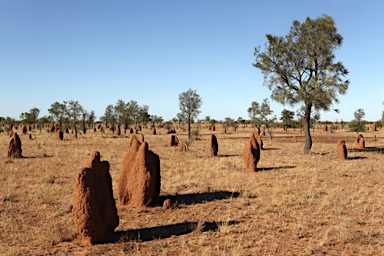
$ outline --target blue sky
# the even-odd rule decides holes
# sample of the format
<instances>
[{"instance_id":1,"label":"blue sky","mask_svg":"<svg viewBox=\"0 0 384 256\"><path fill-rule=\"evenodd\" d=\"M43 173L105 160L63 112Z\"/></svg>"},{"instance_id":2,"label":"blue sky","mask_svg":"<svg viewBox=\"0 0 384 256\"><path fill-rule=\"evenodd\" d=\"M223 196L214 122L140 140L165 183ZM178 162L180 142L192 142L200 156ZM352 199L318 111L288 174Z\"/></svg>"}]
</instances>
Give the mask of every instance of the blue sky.
<instances>
[{"instance_id":1,"label":"blue sky","mask_svg":"<svg viewBox=\"0 0 384 256\"><path fill-rule=\"evenodd\" d=\"M20 114L36 107L41 108L40 117L48 114L48 109L53 102L67 100L77 100L86 110L95 110L97 118L102 116L107 105L116 103L119 98L125 101L135 100L141 105L149 105L150 114L161 116L166 120L173 118L179 112L178 95L190 88L197 91L203 101L199 118L207 116L219 120L229 117L237 119L239 117L248 118L247 110L253 100L259 102L270 97L270 91L263 84L263 78L260 71L252 67L254 47L265 44L267 33L284 36L288 33L293 20L304 21L306 17L316 18L324 14L332 16L344 40L342 47L336 53L336 59L341 61L349 71L350 86L346 95L340 97L340 104L334 106L340 110L340 114L333 112L321 112L321 120L353 120L353 112L359 108L365 109L365 120L378 121L384 108L384 93L381 89L383 71L384 19L384 0L358 1L343 0L241 1L207 0L187 1L171 0L159 1L64 1L36 0L0 1L0 116L10 116L18 119ZM283 109L297 110L271 101L271 107L279 118Z\"/></svg>"}]
</instances>

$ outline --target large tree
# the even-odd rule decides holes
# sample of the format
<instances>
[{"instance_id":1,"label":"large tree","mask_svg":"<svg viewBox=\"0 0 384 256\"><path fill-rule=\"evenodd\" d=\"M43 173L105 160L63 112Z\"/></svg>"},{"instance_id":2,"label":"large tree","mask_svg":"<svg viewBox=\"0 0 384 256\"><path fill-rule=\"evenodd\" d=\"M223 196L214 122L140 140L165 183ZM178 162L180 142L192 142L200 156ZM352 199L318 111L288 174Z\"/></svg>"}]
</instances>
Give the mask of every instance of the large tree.
<instances>
[{"instance_id":1,"label":"large tree","mask_svg":"<svg viewBox=\"0 0 384 256\"><path fill-rule=\"evenodd\" d=\"M333 103L338 103L338 94L344 95L348 89L349 81L343 78L349 73L341 62L336 62L334 53L342 44L343 38L338 32L332 17L324 15L315 19L308 18L302 23L298 20L293 21L290 31L286 36L278 36L267 34L266 37L268 41L265 46L265 50L263 52L260 46L256 47L254 53L256 59L253 66L261 70L264 76L264 83L272 92L271 98L275 101L293 106L297 104L303 104L305 108L304 115L304 129L306 144L305 142L304 153L309 153L312 146L312 141L310 133L310 120L312 109L328 111L333 107Z\"/></svg>"},{"instance_id":2,"label":"large tree","mask_svg":"<svg viewBox=\"0 0 384 256\"><path fill-rule=\"evenodd\" d=\"M189 90L180 94L179 95L179 100L180 116L183 116L188 124L188 139L190 139L191 123L192 119L197 117L200 112L199 109L201 107L202 103L201 97L197 94L196 90L189 89Z\"/></svg>"}]
</instances>

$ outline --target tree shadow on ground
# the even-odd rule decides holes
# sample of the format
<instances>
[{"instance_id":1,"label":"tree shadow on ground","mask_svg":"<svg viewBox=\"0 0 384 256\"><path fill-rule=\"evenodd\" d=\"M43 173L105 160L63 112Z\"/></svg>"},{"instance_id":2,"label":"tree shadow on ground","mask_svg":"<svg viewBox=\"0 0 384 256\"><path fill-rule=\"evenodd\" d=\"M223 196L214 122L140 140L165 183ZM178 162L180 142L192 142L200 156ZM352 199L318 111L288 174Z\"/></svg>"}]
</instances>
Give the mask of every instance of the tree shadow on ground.
<instances>
[{"instance_id":1,"label":"tree shadow on ground","mask_svg":"<svg viewBox=\"0 0 384 256\"><path fill-rule=\"evenodd\" d=\"M231 198L235 198L239 197L240 193L236 192L224 191L219 191L215 192L211 192L197 193L190 194L176 195L164 196L160 196L159 203L162 205L165 199L171 199L172 202L176 204L180 204L189 205L218 200L222 200Z\"/></svg>"},{"instance_id":2,"label":"tree shadow on ground","mask_svg":"<svg viewBox=\"0 0 384 256\"><path fill-rule=\"evenodd\" d=\"M261 150L269 151L276 150L280 150L280 148L264 148Z\"/></svg>"},{"instance_id":3,"label":"tree shadow on ground","mask_svg":"<svg viewBox=\"0 0 384 256\"><path fill-rule=\"evenodd\" d=\"M213 231L217 231L220 226L229 226L234 225L240 223L237 221L221 221L217 222L187 222L176 224L161 226L157 227L145 228L135 230L131 230L121 231L114 232L113 236L106 243L111 243L129 241L150 241L160 239L168 238L172 236L178 236L190 233L194 231L202 232Z\"/></svg>"},{"instance_id":4,"label":"tree shadow on ground","mask_svg":"<svg viewBox=\"0 0 384 256\"><path fill-rule=\"evenodd\" d=\"M297 167L295 166L280 166L278 167L267 167L257 168L258 173L260 171L270 171L284 169L292 169Z\"/></svg>"}]
</instances>

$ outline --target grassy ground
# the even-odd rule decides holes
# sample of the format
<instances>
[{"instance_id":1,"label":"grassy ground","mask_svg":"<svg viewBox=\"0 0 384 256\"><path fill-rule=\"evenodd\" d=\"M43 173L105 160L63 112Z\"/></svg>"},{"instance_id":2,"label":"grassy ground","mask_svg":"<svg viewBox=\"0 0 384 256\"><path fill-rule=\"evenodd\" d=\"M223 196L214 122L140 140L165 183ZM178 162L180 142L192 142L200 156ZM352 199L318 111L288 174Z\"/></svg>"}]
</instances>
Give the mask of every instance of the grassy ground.
<instances>
[{"instance_id":1,"label":"grassy ground","mask_svg":"<svg viewBox=\"0 0 384 256\"><path fill-rule=\"evenodd\" d=\"M74 242L75 232L70 209L73 188L77 171L95 150L100 151L102 159L110 162L113 186L116 190L122 160L129 147L129 134L117 137L109 133L89 132L76 139L65 133L63 142L56 140L55 136L46 132L32 131L33 140L29 140L27 135L20 135L23 145L23 159L6 159L6 152L10 137L4 133L0 134L0 184L0 255L43 255L47 254L70 255L321 255L384 255L383 201L384 189L384 131L363 133L368 149L359 151L352 148L357 134L338 130L333 133L327 133L317 130L312 134L314 142L311 155L303 155L304 135L298 131L273 130L273 139L263 137L266 150L262 151L257 173L246 173L241 155L246 141L252 132L251 128L241 128L226 134L216 131L219 145L219 157L205 157L205 145L211 132L206 129L200 131L201 139L192 142L185 154L168 147L169 136L165 130L158 129L158 135L152 135L149 130L142 131L151 150L158 154L161 160L161 196L172 198L176 202L172 209L164 210L160 207L137 209L117 206L120 224L116 230L114 241L89 247L83 247ZM349 159L344 161L335 160L336 152L336 141L342 137L346 141ZM187 141L186 132L177 134L182 141ZM292 135L298 136L298 143L292 143ZM377 136L377 141L372 140L373 135Z\"/></svg>"}]
</instances>

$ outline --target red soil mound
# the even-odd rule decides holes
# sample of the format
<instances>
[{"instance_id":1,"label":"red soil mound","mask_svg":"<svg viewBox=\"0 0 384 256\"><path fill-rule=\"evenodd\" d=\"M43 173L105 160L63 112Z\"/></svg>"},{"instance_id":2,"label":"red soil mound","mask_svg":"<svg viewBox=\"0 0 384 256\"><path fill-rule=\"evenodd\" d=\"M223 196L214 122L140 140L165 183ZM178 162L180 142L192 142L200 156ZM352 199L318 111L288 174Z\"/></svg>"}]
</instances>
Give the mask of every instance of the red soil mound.
<instances>
[{"instance_id":1,"label":"red soil mound","mask_svg":"<svg viewBox=\"0 0 384 256\"><path fill-rule=\"evenodd\" d=\"M110 166L108 161L100 161L100 153L95 151L84 165L79 171L77 177L73 192L73 204L72 215L76 230L78 240L85 245L89 245L107 241L113 233L114 229L119 225L119 220L115 203L113 196L112 183L112 179L109 170Z\"/></svg>"},{"instance_id":2,"label":"red soil mound","mask_svg":"<svg viewBox=\"0 0 384 256\"><path fill-rule=\"evenodd\" d=\"M177 136L175 135L171 135L170 139L169 144L170 147L177 146L178 146L179 142L179 140Z\"/></svg>"},{"instance_id":3,"label":"red soil mound","mask_svg":"<svg viewBox=\"0 0 384 256\"><path fill-rule=\"evenodd\" d=\"M132 207L141 207L153 205L157 203L160 195L160 159L158 155L148 149L147 141L141 144L137 139L131 139L131 145L123 160L122 167L118 182L118 199L121 205L126 205Z\"/></svg>"},{"instance_id":4,"label":"red soil mound","mask_svg":"<svg viewBox=\"0 0 384 256\"><path fill-rule=\"evenodd\" d=\"M257 164L260 159L260 147L257 141L256 141L254 133L250 136L250 138L247 142L243 151L243 158L245 163L245 167L247 172L256 172L257 170Z\"/></svg>"},{"instance_id":5,"label":"red soil mound","mask_svg":"<svg viewBox=\"0 0 384 256\"><path fill-rule=\"evenodd\" d=\"M212 134L206 146L206 156L211 156L209 157L216 156L217 156L218 152L218 144L216 136L213 134Z\"/></svg>"},{"instance_id":6,"label":"red soil mound","mask_svg":"<svg viewBox=\"0 0 384 256\"><path fill-rule=\"evenodd\" d=\"M16 131L12 135L8 148L8 152L7 157L10 158L22 158L22 150L21 145L22 147L21 141Z\"/></svg>"},{"instance_id":7,"label":"red soil mound","mask_svg":"<svg viewBox=\"0 0 384 256\"><path fill-rule=\"evenodd\" d=\"M343 140L339 140L337 143L337 159L342 160L348 159L347 158L347 149L345 143L345 141Z\"/></svg>"}]
</instances>

